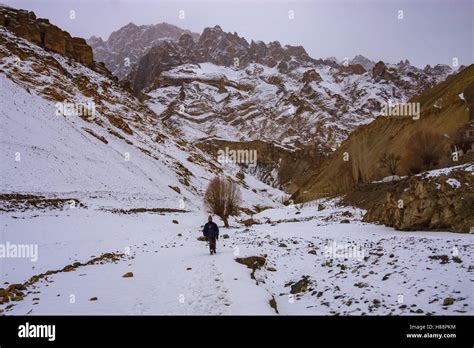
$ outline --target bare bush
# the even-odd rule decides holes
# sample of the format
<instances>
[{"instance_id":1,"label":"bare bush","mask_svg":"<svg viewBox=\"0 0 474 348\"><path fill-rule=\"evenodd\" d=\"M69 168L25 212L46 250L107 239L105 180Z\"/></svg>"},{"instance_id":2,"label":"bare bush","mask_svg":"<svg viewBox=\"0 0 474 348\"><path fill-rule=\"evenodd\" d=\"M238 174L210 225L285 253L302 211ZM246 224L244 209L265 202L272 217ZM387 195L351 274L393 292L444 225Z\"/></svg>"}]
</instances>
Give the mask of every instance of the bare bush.
<instances>
[{"instance_id":1,"label":"bare bush","mask_svg":"<svg viewBox=\"0 0 474 348\"><path fill-rule=\"evenodd\" d=\"M227 179L218 177L214 177L210 182L206 190L204 198L204 202L207 208L213 213L222 219L225 227L229 227L228 220L229 216L238 214L239 206L241 199L240 189L237 184Z\"/></svg>"},{"instance_id":2,"label":"bare bush","mask_svg":"<svg viewBox=\"0 0 474 348\"><path fill-rule=\"evenodd\" d=\"M379 162L381 167L387 170L389 174L393 176L396 175L399 163L400 163L401 157L392 153L389 154L385 153L380 157Z\"/></svg>"}]
</instances>

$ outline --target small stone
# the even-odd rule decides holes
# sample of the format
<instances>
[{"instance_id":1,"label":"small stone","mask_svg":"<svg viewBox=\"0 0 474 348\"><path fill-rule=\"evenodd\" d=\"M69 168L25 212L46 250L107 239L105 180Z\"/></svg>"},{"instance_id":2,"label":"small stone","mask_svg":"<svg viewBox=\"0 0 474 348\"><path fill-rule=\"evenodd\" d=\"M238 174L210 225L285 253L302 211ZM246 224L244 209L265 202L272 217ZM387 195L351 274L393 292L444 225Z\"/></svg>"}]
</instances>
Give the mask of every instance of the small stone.
<instances>
[{"instance_id":1,"label":"small stone","mask_svg":"<svg viewBox=\"0 0 474 348\"><path fill-rule=\"evenodd\" d=\"M26 287L22 284L11 284L10 286L9 284L8 290L10 290L10 291L14 289L17 290L26 290Z\"/></svg>"},{"instance_id":2,"label":"small stone","mask_svg":"<svg viewBox=\"0 0 474 348\"><path fill-rule=\"evenodd\" d=\"M353 285L360 288L364 288L370 286L366 283L360 282L358 282Z\"/></svg>"},{"instance_id":3,"label":"small stone","mask_svg":"<svg viewBox=\"0 0 474 348\"><path fill-rule=\"evenodd\" d=\"M445 298L443 302L443 306L448 306L452 305L455 301L455 299L450 297L446 297L448 298Z\"/></svg>"},{"instance_id":4,"label":"small stone","mask_svg":"<svg viewBox=\"0 0 474 348\"><path fill-rule=\"evenodd\" d=\"M99 299L97 297L93 297L88 300L90 301L96 301Z\"/></svg>"},{"instance_id":5,"label":"small stone","mask_svg":"<svg viewBox=\"0 0 474 348\"><path fill-rule=\"evenodd\" d=\"M128 272L126 273L121 277L127 278L132 277L134 276L133 272Z\"/></svg>"}]
</instances>

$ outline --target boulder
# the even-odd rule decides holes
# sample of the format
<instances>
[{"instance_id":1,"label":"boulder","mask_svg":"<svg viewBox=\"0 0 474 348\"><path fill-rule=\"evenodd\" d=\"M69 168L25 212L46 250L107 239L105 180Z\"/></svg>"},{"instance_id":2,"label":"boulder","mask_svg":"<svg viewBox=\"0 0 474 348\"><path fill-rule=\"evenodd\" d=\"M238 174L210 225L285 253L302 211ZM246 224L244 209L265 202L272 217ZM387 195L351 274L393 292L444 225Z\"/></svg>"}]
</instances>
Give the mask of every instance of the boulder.
<instances>
[{"instance_id":1,"label":"boulder","mask_svg":"<svg viewBox=\"0 0 474 348\"><path fill-rule=\"evenodd\" d=\"M310 283L310 281L309 276L303 276L302 279L295 283L291 285L291 288L290 293L292 294L296 294L304 292L306 292Z\"/></svg>"}]
</instances>

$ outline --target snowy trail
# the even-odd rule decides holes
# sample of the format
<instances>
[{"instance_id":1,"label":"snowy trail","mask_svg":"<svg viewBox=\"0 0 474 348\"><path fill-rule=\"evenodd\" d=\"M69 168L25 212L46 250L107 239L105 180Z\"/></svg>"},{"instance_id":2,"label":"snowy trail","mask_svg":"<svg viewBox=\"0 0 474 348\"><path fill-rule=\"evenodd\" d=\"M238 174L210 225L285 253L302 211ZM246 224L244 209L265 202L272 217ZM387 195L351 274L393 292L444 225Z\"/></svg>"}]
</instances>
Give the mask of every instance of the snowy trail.
<instances>
[{"instance_id":1,"label":"snowy trail","mask_svg":"<svg viewBox=\"0 0 474 348\"><path fill-rule=\"evenodd\" d=\"M37 244L39 248L38 262L25 259L3 259L0 265L0 282L22 283L34 275L62 268L77 261L84 262L105 252L125 252L128 256L117 262L83 266L72 271L54 274L28 288L29 293L22 301L0 305L5 314L116 314L239 315L252 314L275 315L268 301L274 297L280 314L359 315L474 314L474 235L438 232L401 232L382 226L360 223L361 210L326 205L326 209L318 212L311 206L298 210L286 208L266 210L254 217L262 223L246 228L232 221L233 228L222 228L216 255L209 255L207 243L196 240L207 217L203 212L160 214L118 214L88 209L53 212L4 213L0 215L0 242ZM235 257L266 256L266 265L255 272L256 281L250 278L251 270L235 261ZM360 247L361 257L327 255L325 250L332 242L342 246L354 245ZM295 291L294 284L308 282ZM128 272L133 272L133 278L121 277ZM350 223L340 223L341 218L348 219Z\"/></svg>"},{"instance_id":2,"label":"snowy trail","mask_svg":"<svg viewBox=\"0 0 474 348\"><path fill-rule=\"evenodd\" d=\"M52 218L48 216L38 218L36 227L53 233L37 233L40 253L37 265L32 269L29 260L9 260L1 267L2 281L23 282L30 276L52 269L60 269L71 262L69 250L74 250L77 258L73 260L86 261L89 255L98 255L105 252L129 250L129 256L115 264L109 263L80 267L72 272L64 272L48 276L47 280L36 283L23 301L18 302L5 314L192 314L242 314L250 311L254 314L275 314L268 304L270 296L263 288L258 287L249 275L250 271L235 262L234 248L222 237L218 243L218 253L210 256L206 242L198 241L200 221L205 221L204 214L188 214L183 221L183 215L171 215L112 216L103 213L93 219L89 212L74 211ZM15 220L8 223L3 238L13 243L19 243L24 239L12 232L31 224L28 219ZM83 237L78 239L79 230L73 228L80 224L86 228L95 222L101 225L102 235L92 234L82 230ZM62 234L62 242L58 246L46 239L57 240L56 232ZM133 272L133 277L127 278L121 276L128 272ZM171 223L176 219L181 220L180 224ZM58 225L64 227L60 231ZM89 300L97 296L95 301Z\"/></svg>"}]
</instances>

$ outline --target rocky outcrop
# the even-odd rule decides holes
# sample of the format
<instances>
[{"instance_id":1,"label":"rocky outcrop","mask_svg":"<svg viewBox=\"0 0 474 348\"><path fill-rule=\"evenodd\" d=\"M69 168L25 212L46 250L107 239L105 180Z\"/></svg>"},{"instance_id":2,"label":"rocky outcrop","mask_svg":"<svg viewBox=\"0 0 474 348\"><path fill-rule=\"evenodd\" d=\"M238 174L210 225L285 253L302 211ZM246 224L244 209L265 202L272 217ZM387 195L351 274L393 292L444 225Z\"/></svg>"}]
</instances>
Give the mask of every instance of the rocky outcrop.
<instances>
[{"instance_id":1,"label":"rocky outcrop","mask_svg":"<svg viewBox=\"0 0 474 348\"><path fill-rule=\"evenodd\" d=\"M242 165L247 173L272 186L289 191L294 191L298 186L302 184L301 178L303 178L305 173L317 170L318 166L324 161L325 157L322 153L322 151L314 146L301 146L301 148L294 150L268 142L257 140L253 141L235 142L216 139L212 139L196 143L197 147L217 158L218 158L218 151L227 149L238 151L255 151L257 158L255 166Z\"/></svg>"},{"instance_id":2,"label":"rocky outcrop","mask_svg":"<svg viewBox=\"0 0 474 348\"><path fill-rule=\"evenodd\" d=\"M474 184L474 177L471 172L457 171L447 175L442 175L435 177L414 177L405 182L397 184L394 189L387 193L384 204L372 206L362 220L368 222L377 222L401 230L447 230L455 232L469 232L474 225L474 192L472 188Z\"/></svg>"},{"instance_id":3,"label":"rocky outcrop","mask_svg":"<svg viewBox=\"0 0 474 348\"><path fill-rule=\"evenodd\" d=\"M146 55L141 58L138 65L133 69L128 78L134 91L138 92L150 85L159 77L162 72L183 64L195 61L195 56L191 49L189 50L175 42L169 40L160 42L157 46L153 47Z\"/></svg>"},{"instance_id":4,"label":"rocky outcrop","mask_svg":"<svg viewBox=\"0 0 474 348\"><path fill-rule=\"evenodd\" d=\"M86 65L90 66L94 65L93 58L92 48L88 45L84 39L73 37L67 32L52 24L46 19L37 19L35 13L24 10L18 10L0 6L0 24L16 35L42 47L47 50L64 55L66 55Z\"/></svg>"},{"instance_id":5,"label":"rocky outcrop","mask_svg":"<svg viewBox=\"0 0 474 348\"><path fill-rule=\"evenodd\" d=\"M346 67L344 66L342 66L341 71L344 72L355 75L361 75L365 73L366 73L366 69L360 64L352 64Z\"/></svg>"},{"instance_id":6,"label":"rocky outcrop","mask_svg":"<svg viewBox=\"0 0 474 348\"><path fill-rule=\"evenodd\" d=\"M322 80L321 76L313 69L306 71L303 75L302 82L304 83L313 82L318 82Z\"/></svg>"},{"instance_id":7,"label":"rocky outcrop","mask_svg":"<svg viewBox=\"0 0 474 348\"><path fill-rule=\"evenodd\" d=\"M372 75L375 80L379 80L381 79L389 81L391 81L395 80L395 78L394 74L390 72L385 63L381 61L380 61L373 67L372 71Z\"/></svg>"}]
</instances>

